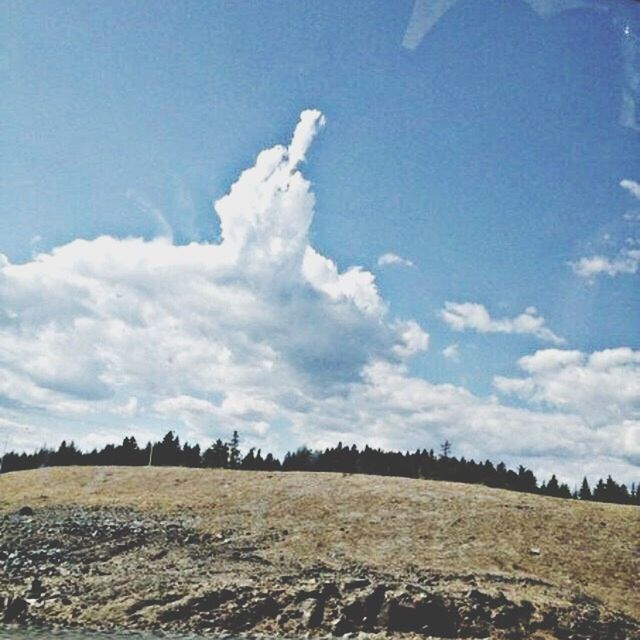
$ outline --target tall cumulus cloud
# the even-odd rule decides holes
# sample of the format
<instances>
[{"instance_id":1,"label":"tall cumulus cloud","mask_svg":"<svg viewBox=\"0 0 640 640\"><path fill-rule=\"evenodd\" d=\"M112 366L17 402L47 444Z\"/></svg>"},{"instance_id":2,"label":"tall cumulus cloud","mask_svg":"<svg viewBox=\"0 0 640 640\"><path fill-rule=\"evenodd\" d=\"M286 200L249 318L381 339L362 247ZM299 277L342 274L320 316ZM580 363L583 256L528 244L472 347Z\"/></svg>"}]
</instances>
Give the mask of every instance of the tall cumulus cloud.
<instances>
[{"instance_id":1,"label":"tall cumulus cloud","mask_svg":"<svg viewBox=\"0 0 640 640\"><path fill-rule=\"evenodd\" d=\"M300 170L312 141L326 122L320 111L303 111L290 143L264 150L215 205L221 228L221 243L176 245L167 237L151 240L103 236L92 240L76 240L16 265L0 254L0 431L11 434L11 446L37 446L73 437L82 445L100 444L130 431L147 437L177 426L184 435L205 441L237 427L246 443L280 450L302 444L319 447L341 441L397 448L435 446L445 437L455 442L456 454L528 463L541 474L564 469L566 477L604 468L624 479L633 476L638 445L636 405L613 393L608 401L620 407L592 425L573 405L544 409L505 404L494 397L481 398L458 386L432 383L409 374L409 359L428 349L429 337L417 321L395 318L389 312L370 272L356 265L343 271L309 244L309 230L314 218L315 201L311 186ZM500 393L534 404L541 398L540 380L528 369L532 382L500 382ZM630 359L618 375L637 376L637 360Z\"/></svg>"}]
</instances>

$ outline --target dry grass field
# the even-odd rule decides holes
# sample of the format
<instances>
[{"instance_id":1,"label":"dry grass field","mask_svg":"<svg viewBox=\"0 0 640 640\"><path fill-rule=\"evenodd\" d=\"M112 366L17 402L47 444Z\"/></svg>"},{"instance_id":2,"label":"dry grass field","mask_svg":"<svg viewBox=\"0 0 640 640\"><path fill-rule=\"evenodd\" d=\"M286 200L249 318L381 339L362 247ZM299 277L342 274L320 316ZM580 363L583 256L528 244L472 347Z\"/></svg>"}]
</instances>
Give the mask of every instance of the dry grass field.
<instances>
[{"instance_id":1,"label":"dry grass field","mask_svg":"<svg viewBox=\"0 0 640 640\"><path fill-rule=\"evenodd\" d=\"M355 563L392 573L426 569L457 576L463 582L471 575L490 581L492 576L522 576L549 585L549 592L582 593L598 599L606 606L640 618L640 508L573 501L517 493L464 484L357 475L255 472L174 468L95 468L71 467L11 473L0 476L0 515L28 504L35 509L53 505L120 506L154 512L187 514L198 529L210 533L237 532L247 541L271 541L260 552L271 563L293 566L323 565L332 569ZM540 600L548 590L537 586L535 594L519 594Z\"/></svg>"}]
</instances>

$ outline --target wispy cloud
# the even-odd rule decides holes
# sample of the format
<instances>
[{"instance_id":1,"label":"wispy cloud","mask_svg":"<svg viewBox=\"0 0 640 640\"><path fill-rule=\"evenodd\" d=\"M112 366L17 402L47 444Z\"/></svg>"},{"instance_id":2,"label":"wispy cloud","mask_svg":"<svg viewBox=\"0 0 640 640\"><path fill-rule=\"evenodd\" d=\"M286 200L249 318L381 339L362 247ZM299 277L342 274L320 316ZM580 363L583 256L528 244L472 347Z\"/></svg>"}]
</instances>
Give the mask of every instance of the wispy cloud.
<instances>
[{"instance_id":1,"label":"wispy cloud","mask_svg":"<svg viewBox=\"0 0 640 640\"><path fill-rule=\"evenodd\" d=\"M151 203L147 198L134 189L127 189L125 196L130 200L144 213L150 216L156 223L160 237L169 239L173 239L173 231L162 211Z\"/></svg>"},{"instance_id":2,"label":"wispy cloud","mask_svg":"<svg viewBox=\"0 0 640 640\"><path fill-rule=\"evenodd\" d=\"M454 343L444 348L441 353L445 358L454 362L459 362L459 348L458 344Z\"/></svg>"},{"instance_id":3,"label":"wispy cloud","mask_svg":"<svg viewBox=\"0 0 640 640\"><path fill-rule=\"evenodd\" d=\"M413 267L415 266L413 262L398 255L393 253L385 253L379 257L376 264L380 267L393 265L398 266Z\"/></svg>"},{"instance_id":4,"label":"wispy cloud","mask_svg":"<svg viewBox=\"0 0 640 640\"><path fill-rule=\"evenodd\" d=\"M640 48L639 43L640 39L637 34L633 31L628 19L629 18L614 18L613 24L621 34L621 50L623 62L623 71L624 83L621 100L619 121L621 125L636 131L640 131L640 124L638 114L640 99Z\"/></svg>"},{"instance_id":5,"label":"wispy cloud","mask_svg":"<svg viewBox=\"0 0 640 640\"><path fill-rule=\"evenodd\" d=\"M600 254L582 257L577 260L568 263L575 274L590 281L601 275L612 277L624 274L636 274L640 268L640 250L633 248L639 241L633 237L628 237L625 242L628 246L619 250L616 256L610 257ZM640 183L631 179L624 179L619 182L619 186L624 189L634 198L640 199ZM640 216L637 212L631 211L623 215L623 219L628 222L635 222L640 220Z\"/></svg>"},{"instance_id":6,"label":"wispy cloud","mask_svg":"<svg viewBox=\"0 0 640 640\"><path fill-rule=\"evenodd\" d=\"M469 329L482 333L527 334L544 341L548 341L557 344L562 344L566 341L547 328L545 319L539 316L535 307L528 307L525 312L513 318L493 319L483 304L467 302L463 303L446 302L444 309L440 313L441 318L453 329L457 331L462 331Z\"/></svg>"}]
</instances>

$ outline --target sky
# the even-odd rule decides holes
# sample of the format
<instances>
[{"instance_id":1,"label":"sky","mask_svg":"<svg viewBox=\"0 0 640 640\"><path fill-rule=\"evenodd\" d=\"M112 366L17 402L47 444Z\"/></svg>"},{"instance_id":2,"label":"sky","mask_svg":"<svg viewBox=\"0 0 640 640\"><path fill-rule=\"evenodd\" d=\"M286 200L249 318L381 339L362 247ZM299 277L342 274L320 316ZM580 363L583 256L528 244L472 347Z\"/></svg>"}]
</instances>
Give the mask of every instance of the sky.
<instances>
[{"instance_id":1,"label":"sky","mask_svg":"<svg viewBox=\"0 0 640 640\"><path fill-rule=\"evenodd\" d=\"M173 428L183 440L205 444L238 429L244 446L281 453L296 446L325 447L341 441L396 449L437 448L447 438L455 455L527 465L544 479L554 473L571 483L610 474L624 483L640 480L640 9L637 2L588 0L333 2L8 2L2 4L0 135L0 447L30 450L72 439L82 447L102 446L132 433L143 443Z\"/></svg>"}]
</instances>

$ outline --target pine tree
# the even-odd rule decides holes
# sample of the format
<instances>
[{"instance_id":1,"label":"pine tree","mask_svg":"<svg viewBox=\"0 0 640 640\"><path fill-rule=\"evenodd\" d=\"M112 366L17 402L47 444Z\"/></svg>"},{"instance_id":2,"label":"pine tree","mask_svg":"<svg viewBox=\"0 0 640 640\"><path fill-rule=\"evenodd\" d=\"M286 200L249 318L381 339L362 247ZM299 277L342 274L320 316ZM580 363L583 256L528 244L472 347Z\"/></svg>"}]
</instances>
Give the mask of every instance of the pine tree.
<instances>
[{"instance_id":1,"label":"pine tree","mask_svg":"<svg viewBox=\"0 0 640 640\"><path fill-rule=\"evenodd\" d=\"M584 477L580 490L578 495L580 500L592 500L592 493L588 482L586 477Z\"/></svg>"},{"instance_id":2,"label":"pine tree","mask_svg":"<svg viewBox=\"0 0 640 640\"><path fill-rule=\"evenodd\" d=\"M237 430L234 430L231 441L229 443L229 467L234 469L239 467L241 458L240 457L239 445L240 439Z\"/></svg>"},{"instance_id":3,"label":"pine tree","mask_svg":"<svg viewBox=\"0 0 640 640\"><path fill-rule=\"evenodd\" d=\"M553 474L546 486L546 490L545 491L547 495L556 497L560 497L560 487L559 483L555 474Z\"/></svg>"}]
</instances>

